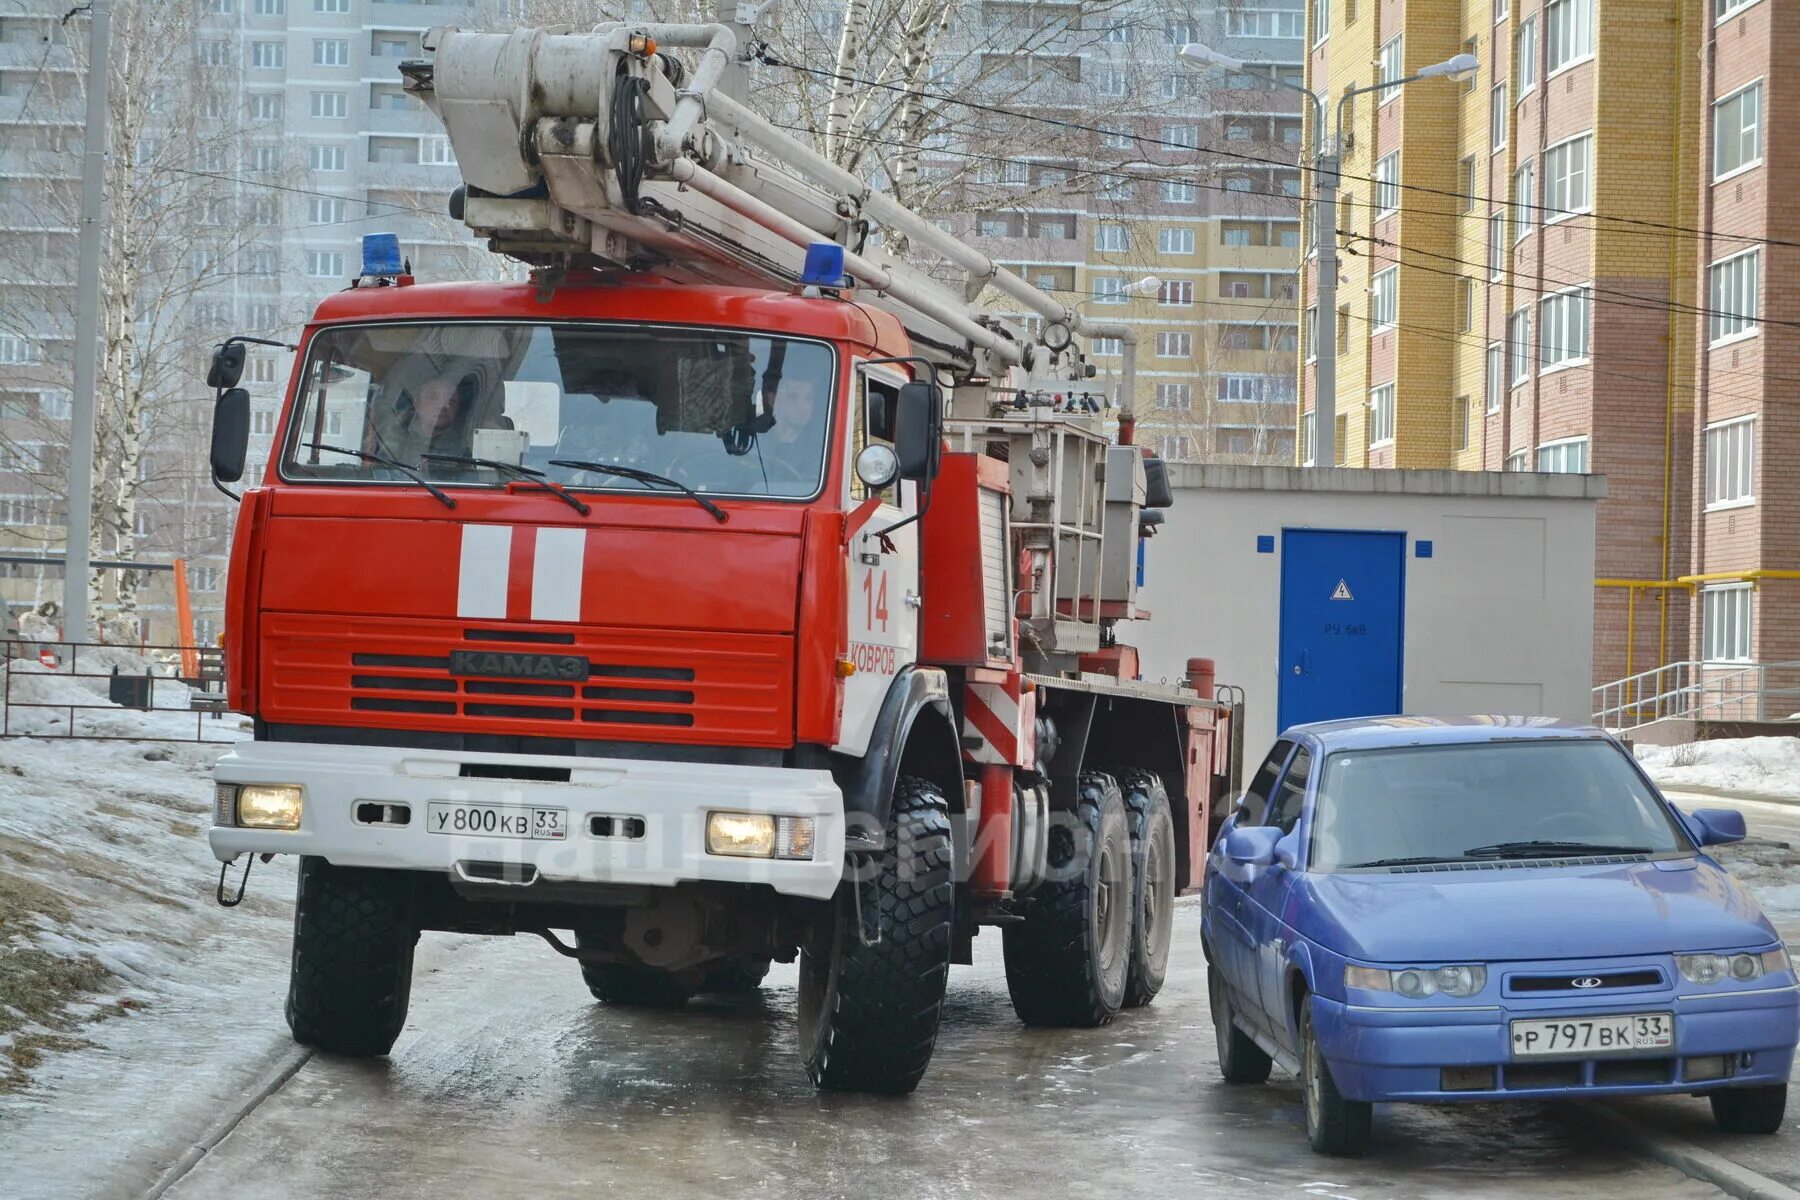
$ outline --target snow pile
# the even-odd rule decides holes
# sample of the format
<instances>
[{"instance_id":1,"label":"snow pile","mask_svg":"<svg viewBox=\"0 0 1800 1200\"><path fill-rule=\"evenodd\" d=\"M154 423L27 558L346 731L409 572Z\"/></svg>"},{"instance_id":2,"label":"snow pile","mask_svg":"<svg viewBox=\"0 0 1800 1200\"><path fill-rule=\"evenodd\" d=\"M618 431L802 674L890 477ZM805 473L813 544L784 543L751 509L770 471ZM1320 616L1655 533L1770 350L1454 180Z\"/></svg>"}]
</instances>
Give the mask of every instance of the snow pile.
<instances>
[{"instance_id":1,"label":"snow pile","mask_svg":"<svg viewBox=\"0 0 1800 1200\"><path fill-rule=\"evenodd\" d=\"M1658 785L1671 789L1710 792L1752 798L1800 800L1800 737L1773 737L1709 740L1673 746L1637 745L1637 757Z\"/></svg>"},{"instance_id":2,"label":"snow pile","mask_svg":"<svg viewBox=\"0 0 1800 1200\"><path fill-rule=\"evenodd\" d=\"M77 663L80 674L72 674L67 665L52 668L30 659L7 660L5 688L0 694L0 716L8 735L39 737L101 737L174 738L190 740L233 741L245 735L241 718L194 714L190 708L194 691L174 676L174 668L125 648L101 647L81 649ZM110 674L150 677L150 710L120 707L109 698Z\"/></svg>"}]
</instances>

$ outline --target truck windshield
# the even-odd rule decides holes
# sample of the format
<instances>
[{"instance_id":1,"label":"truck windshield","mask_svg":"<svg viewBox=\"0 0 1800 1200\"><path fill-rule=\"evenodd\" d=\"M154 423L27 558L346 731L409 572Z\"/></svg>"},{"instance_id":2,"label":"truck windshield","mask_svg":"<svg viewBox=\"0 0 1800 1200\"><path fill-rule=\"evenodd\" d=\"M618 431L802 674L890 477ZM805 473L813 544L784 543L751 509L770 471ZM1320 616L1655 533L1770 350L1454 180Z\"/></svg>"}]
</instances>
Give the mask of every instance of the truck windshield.
<instances>
[{"instance_id":1,"label":"truck windshield","mask_svg":"<svg viewBox=\"0 0 1800 1200\"><path fill-rule=\"evenodd\" d=\"M464 322L336 327L322 331L311 341L282 464L282 477L291 481L403 482L404 475L389 466L320 447L334 446L402 461L436 484L499 486L517 475L433 456L476 457L538 470L570 488L664 492L668 487L639 478L552 464L554 459L578 460L655 473L709 494L808 498L820 491L835 365L832 350L819 343L733 332L623 326Z\"/></svg>"},{"instance_id":2,"label":"truck windshield","mask_svg":"<svg viewBox=\"0 0 1800 1200\"><path fill-rule=\"evenodd\" d=\"M1545 740L1335 752L1326 759L1313 810L1310 868L1320 872L1399 863L1458 862L1624 852L1669 853L1688 850L1667 809L1614 745L1600 740Z\"/></svg>"}]
</instances>

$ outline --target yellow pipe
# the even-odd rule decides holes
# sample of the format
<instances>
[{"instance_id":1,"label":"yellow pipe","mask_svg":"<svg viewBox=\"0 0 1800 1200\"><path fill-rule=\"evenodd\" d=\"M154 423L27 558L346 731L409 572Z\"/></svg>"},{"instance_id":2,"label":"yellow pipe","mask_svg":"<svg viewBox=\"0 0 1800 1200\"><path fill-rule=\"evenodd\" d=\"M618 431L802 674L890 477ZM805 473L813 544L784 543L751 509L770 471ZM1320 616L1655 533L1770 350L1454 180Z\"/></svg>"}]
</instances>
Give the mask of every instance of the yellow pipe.
<instances>
[{"instance_id":1,"label":"yellow pipe","mask_svg":"<svg viewBox=\"0 0 1800 1200\"><path fill-rule=\"evenodd\" d=\"M1724 571L1682 576L1677 579L1678 583L1689 586L1693 586L1716 581L1755 582L1762 580L1800 580L1800 570L1770 569L1758 568L1746 571Z\"/></svg>"},{"instance_id":2,"label":"yellow pipe","mask_svg":"<svg viewBox=\"0 0 1800 1200\"><path fill-rule=\"evenodd\" d=\"M1637 589L1677 588L1689 586L1677 580L1639 580L1608 578L1599 578L1594 581L1596 587L1628 588Z\"/></svg>"}]
</instances>

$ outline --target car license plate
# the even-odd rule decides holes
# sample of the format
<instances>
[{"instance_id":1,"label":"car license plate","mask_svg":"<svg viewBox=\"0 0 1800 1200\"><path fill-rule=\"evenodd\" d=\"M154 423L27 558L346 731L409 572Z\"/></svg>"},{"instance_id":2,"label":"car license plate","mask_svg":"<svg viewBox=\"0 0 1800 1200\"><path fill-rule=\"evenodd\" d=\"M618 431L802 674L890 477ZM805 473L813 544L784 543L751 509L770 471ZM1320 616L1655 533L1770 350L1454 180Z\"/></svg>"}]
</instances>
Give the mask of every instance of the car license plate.
<instances>
[{"instance_id":1,"label":"car license plate","mask_svg":"<svg viewBox=\"0 0 1800 1200\"><path fill-rule=\"evenodd\" d=\"M564 840L567 836L567 810L534 807L434 802L428 805L427 830L432 833L456 835L488 835L541 840Z\"/></svg>"},{"instance_id":2,"label":"car license plate","mask_svg":"<svg viewBox=\"0 0 1800 1200\"><path fill-rule=\"evenodd\" d=\"M1511 1022L1512 1053L1515 1058L1619 1055L1672 1048L1674 1039L1672 1013L1646 1013L1575 1018L1515 1020Z\"/></svg>"}]
</instances>

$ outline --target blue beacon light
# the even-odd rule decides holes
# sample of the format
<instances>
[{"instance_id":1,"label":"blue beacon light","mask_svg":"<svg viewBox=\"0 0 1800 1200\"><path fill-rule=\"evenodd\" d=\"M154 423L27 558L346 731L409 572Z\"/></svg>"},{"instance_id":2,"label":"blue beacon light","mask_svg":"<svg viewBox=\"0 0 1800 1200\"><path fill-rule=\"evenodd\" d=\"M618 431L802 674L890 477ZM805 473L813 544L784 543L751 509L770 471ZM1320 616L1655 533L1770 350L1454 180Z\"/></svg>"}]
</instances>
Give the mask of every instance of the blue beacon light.
<instances>
[{"instance_id":1,"label":"blue beacon light","mask_svg":"<svg viewBox=\"0 0 1800 1200\"><path fill-rule=\"evenodd\" d=\"M399 239L395 233L369 233L362 238L362 276L399 276L403 268Z\"/></svg>"},{"instance_id":2,"label":"blue beacon light","mask_svg":"<svg viewBox=\"0 0 1800 1200\"><path fill-rule=\"evenodd\" d=\"M819 241L808 245L801 277L801 284L812 287L838 289L850 286L849 281L845 274L845 248L835 242Z\"/></svg>"}]
</instances>

